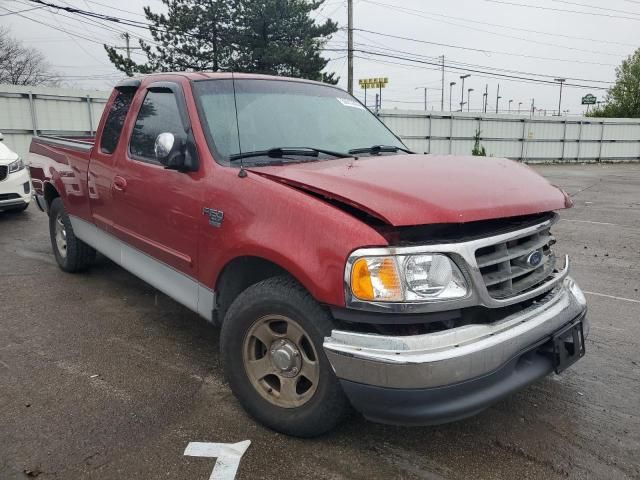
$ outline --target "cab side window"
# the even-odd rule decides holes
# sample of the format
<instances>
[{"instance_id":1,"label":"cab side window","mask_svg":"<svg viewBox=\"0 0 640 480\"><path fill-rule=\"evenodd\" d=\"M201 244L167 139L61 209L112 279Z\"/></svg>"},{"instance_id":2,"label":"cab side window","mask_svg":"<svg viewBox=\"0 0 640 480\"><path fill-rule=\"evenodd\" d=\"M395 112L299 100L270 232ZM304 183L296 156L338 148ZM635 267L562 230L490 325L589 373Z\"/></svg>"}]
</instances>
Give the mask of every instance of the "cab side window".
<instances>
[{"instance_id":1,"label":"cab side window","mask_svg":"<svg viewBox=\"0 0 640 480\"><path fill-rule=\"evenodd\" d=\"M169 90L152 90L147 93L139 112L130 140L130 153L134 159L146 162L158 164L155 153L155 141L159 134L167 132L174 134L176 138L184 137L185 132L174 93Z\"/></svg>"},{"instance_id":2,"label":"cab side window","mask_svg":"<svg viewBox=\"0 0 640 480\"><path fill-rule=\"evenodd\" d=\"M103 129L103 132L100 141L100 152L107 154L112 154L116 149L124 124L128 112L135 94L135 90L124 90L119 92L113 102Z\"/></svg>"}]
</instances>

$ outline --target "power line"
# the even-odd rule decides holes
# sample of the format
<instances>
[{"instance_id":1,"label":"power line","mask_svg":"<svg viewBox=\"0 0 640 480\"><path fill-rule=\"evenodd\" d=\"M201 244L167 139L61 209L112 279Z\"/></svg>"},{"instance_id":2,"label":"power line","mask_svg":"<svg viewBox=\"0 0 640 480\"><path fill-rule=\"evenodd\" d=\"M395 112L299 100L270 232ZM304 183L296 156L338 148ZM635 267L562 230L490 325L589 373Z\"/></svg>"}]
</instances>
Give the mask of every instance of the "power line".
<instances>
[{"instance_id":1,"label":"power line","mask_svg":"<svg viewBox=\"0 0 640 480\"><path fill-rule=\"evenodd\" d=\"M557 81L531 78L503 73L489 72L477 69L450 65L448 69L481 74L495 78L503 78L521 80L525 80L536 83L553 85L557 85ZM441 66L439 63L394 55L358 49L353 49L356 52L395 59L436 66ZM570 86L578 88L583 88L603 90L608 90L608 87L603 87L588 85L584 85L572 83L565 83L566 86ZM343 51L346 49L324 49L328 51Z\"/></svg>"},{"instance_id":2,"label":"power line","mask_svg":"<svg viewBox=\"0 0 640 480\"><path fill-rule=\"evenodd\" d=\"M96 44L103 45L103 43L76 33L72 33L62 28L51 25L19 13L11 10L3 6L0 6L3 9L12 13L14 13L23 18L53 29L65 33L69 33L77 37Z\"/></svg>"},{"instance_id":3,"label":"power line","mask_svg":"<svg viewBox=\"0 0 640 480\"><path fill-rule=\"evenodd\" d=\"M0 14L0 17L8 16L13 15L17 15L21 13L27 12L39 9L44 8L43 6L37 6L39 7L35 7L17 11L9 11L9 13Z\"/></svg>"},{"instance_id":4,"label":"power line","mask_svg":"<svg viewBox=\"0 0 640 480\"><path fill-rule=\"evenodd\" d=\"M557 8L537 5L531 5L512 2L501 0L484 0L487 2L499 4L507 5L544 10L566 13L578 14L592 16L601 17L616 18L636 21L640 21L640 17L638 18L616 15L601 13L589 12L578 10L561 9Z\"/></svg>"},{"instance_id":5,"label":"power line","mask_svg":"<svg viewBox=\"0 0 640 480\"><path fill-rule=\"evenodd\" d=\"M546 74L514 70L475 64L450 60L448 60L446 65L456 65L468 67L481 68L498 71L532 76L552 78L558 77L558 74ZM357 45L389 51L388 52L404 54L436 61L442 57L435 57L419 54L412 52L384 47L375 46L360 42ZM571 77L565 76L565 78L576 81L611 84L614 82L600 80Z\"/></svg>"},{"instance_id":6,"label":"power line","mask_svg":"<svg viewBox=\"0 0 640 480\"><path fill-rule=\"evenodd\" d=\"M583 52L591 54L596 54L610 56L621 56L610 52L605 52L562 45L517 36L469 26L449 21L441 20L428 15L425 11L412 9L405 7L401 7L371 0L362 0L368 3L399 11L403 13L444 23L492 35L519 40L524 42L537 44L570 50ZM440 14L435 14L440 17L445 17ZM489 2L494 0L485 0Z\"/></svg>"},{"instance_id":7,"label":"power line","mask_svg":"<svg viewBox=\"0 0 640 480\"><path fill-rule=\"evenodd\" d=\"M601 39L596 39L588 37L567 35L568 34L555 33L519 27L476 20L459 16L452 16L439 13L431 12L404 7L394 6L379 2L369 1L367 2L375 5L391 7L401 11L403 10L407 13L419 13L431 15L429 17L425 16L424 18L430 18L433 16L450 19L487 26L491 26L506 29L531 33L575 40L632 47L638 47L633 43L627 43ZM498 35L502 35L495 32L492 32L450 22L449 24L461 27ZM507 36L507 38L512 38L521 39L521 37L515 37ZM522 39L528 41L533 41L530 39ZM625 1L632 1L630 0L622 0ZM640 4L640 1L636 2Z\"/></svg>"},{"instance_id":8,"label":"power line","mask_svg":"<svg viewBox=\"0 0 640 480\"><path fill-rule=\"evenodd\" d=\"M614 9L603 7L595 6L583 3L567 1L568 0L552 0L552 1L565 4L584 7L601 10L632 15L640 15L640 13L628 11Z\"/></svg>"},{"instance_id":9,"label":"power line","mask_svg":"<svg viewBox=\"0 0 640 480\"><path fill-rule=\"evenodd\" d=\"M412 42L439 46L477 52L487 54L489 53L502 55L536 59L587 64L602 66L616 66L613 64L565 59L549 57L534 56L523 54L517 54L509 52L490 50L486 50L458 45L448 44L417 39L368 30L366 29L356 28L353 30L369 33L375 35L391 38L399 39Z\"/></svg>"},{"instance_id":10,"label":"power line","mask_svg":"<svg viewBox=\"0 0 640 480\"><path fill-rule=\"evenodd\" d=\"M85 0L92 4L99 5L103 7L111 9L115 11L119 11L124 13L128 13L137 16L145 18L147 17L143 14L142 14L128 10L123 9L115 7L114 6L98 2L94 0Z\"/></svg>"},{"instance_id":11,"label":"power line","mask_svg":"<svg viewBox=\"0 0 640 480\"><path fill-rule=\"evenodd\" d=\"M392 65L407 68L426 70L440 73L440 68L435 68L419 64L411 64L396 62L388 60L383 60L366 56L355 55L355 58L368 61L379 64L388 65ZM539 85L539 82L530 80L517 80L505 78L500 78L501 81L520 84L530 84ZM496 79L496 77L491 75L479 74L475 73L473 77L492 79Z\"/></svg>"}]
</instances>

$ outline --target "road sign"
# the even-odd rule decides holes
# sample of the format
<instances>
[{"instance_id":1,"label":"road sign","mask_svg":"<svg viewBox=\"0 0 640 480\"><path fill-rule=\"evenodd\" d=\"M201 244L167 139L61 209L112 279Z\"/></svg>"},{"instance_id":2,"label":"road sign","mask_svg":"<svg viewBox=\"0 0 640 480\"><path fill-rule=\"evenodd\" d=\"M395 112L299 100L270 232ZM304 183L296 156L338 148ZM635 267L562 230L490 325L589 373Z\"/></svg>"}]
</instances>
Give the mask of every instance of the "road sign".
<instances>
[{"instance_id":1,"label":"road sign","mask_svg":"<svg viewBox=\"0 0 640 480\"><path fill-rule=\"evenodd\" d=\"M582 98L582 105L595 105L597 101L597 97L592 94L588 94L583 97Z\"/></svg>"},{"instance_id":2,"label":"road sign","mask_svg":"<svg viewBox=\"0 0 640 480\"><path fill-rule=\"evenodd\" d=\"M378 78L359 79L359 86L363 89L379 88L377 89L385 88L388 83L388 77L380 77Z\"/></svg>"}]
</instances>

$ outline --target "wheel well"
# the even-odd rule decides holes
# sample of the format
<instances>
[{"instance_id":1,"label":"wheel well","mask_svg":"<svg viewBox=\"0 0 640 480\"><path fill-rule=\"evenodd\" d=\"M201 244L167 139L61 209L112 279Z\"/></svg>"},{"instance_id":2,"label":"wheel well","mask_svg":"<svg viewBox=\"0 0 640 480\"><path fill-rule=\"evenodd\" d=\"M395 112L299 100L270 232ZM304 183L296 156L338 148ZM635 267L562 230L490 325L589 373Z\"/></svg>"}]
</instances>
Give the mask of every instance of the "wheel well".
<instances>
[{"instance_id":1,"label":"wheel well","mask_svg":"<svg viewBox=\"0 0 640 480\"><path fill-rule=\"evenodd\" d=\"M257 257L245 256L234 259L225 266L218 278L216 289L216 311L214 317L214 323L222 324L227 311L237 296L249 287L265 279L282 275L288 275L288 272L278 265L270 261Z\"/></svg>"},{"instance_id":2,"label":"wheel well","mask_svg":"<svg viewBox=\"0 0 640 480\"><path fill-rule=\"evenodd\" d=\"M52 202L55 198L60 196L59 194L55 188L51 183L46 183L44 189L44 196L47 208L47 212L48 211Z\"/></svg>"}]
</instances>

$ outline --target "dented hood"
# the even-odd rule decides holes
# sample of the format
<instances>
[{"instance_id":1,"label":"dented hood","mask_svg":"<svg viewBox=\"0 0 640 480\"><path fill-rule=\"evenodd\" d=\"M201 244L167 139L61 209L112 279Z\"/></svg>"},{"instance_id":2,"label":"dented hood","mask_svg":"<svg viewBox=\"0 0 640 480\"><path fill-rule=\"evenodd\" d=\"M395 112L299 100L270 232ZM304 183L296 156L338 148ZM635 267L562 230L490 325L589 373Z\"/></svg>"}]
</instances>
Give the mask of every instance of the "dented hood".
<instances>
[{"instance_id":1,"label":"dented hood","mask_svg":"<svg viewBox=\"0 0 640 480\"><path fill-rule=\"evenodd\" d=\"M564 193L526 165L502 158L461 156L418 155L365 156L357 160L351 158L276 166L247 168L252 172L303 190L307 190L355 207L393 226L403 226L448 223L459 223L532 214L570 207L570 201Z\"/></svg>"}]
</instances>

